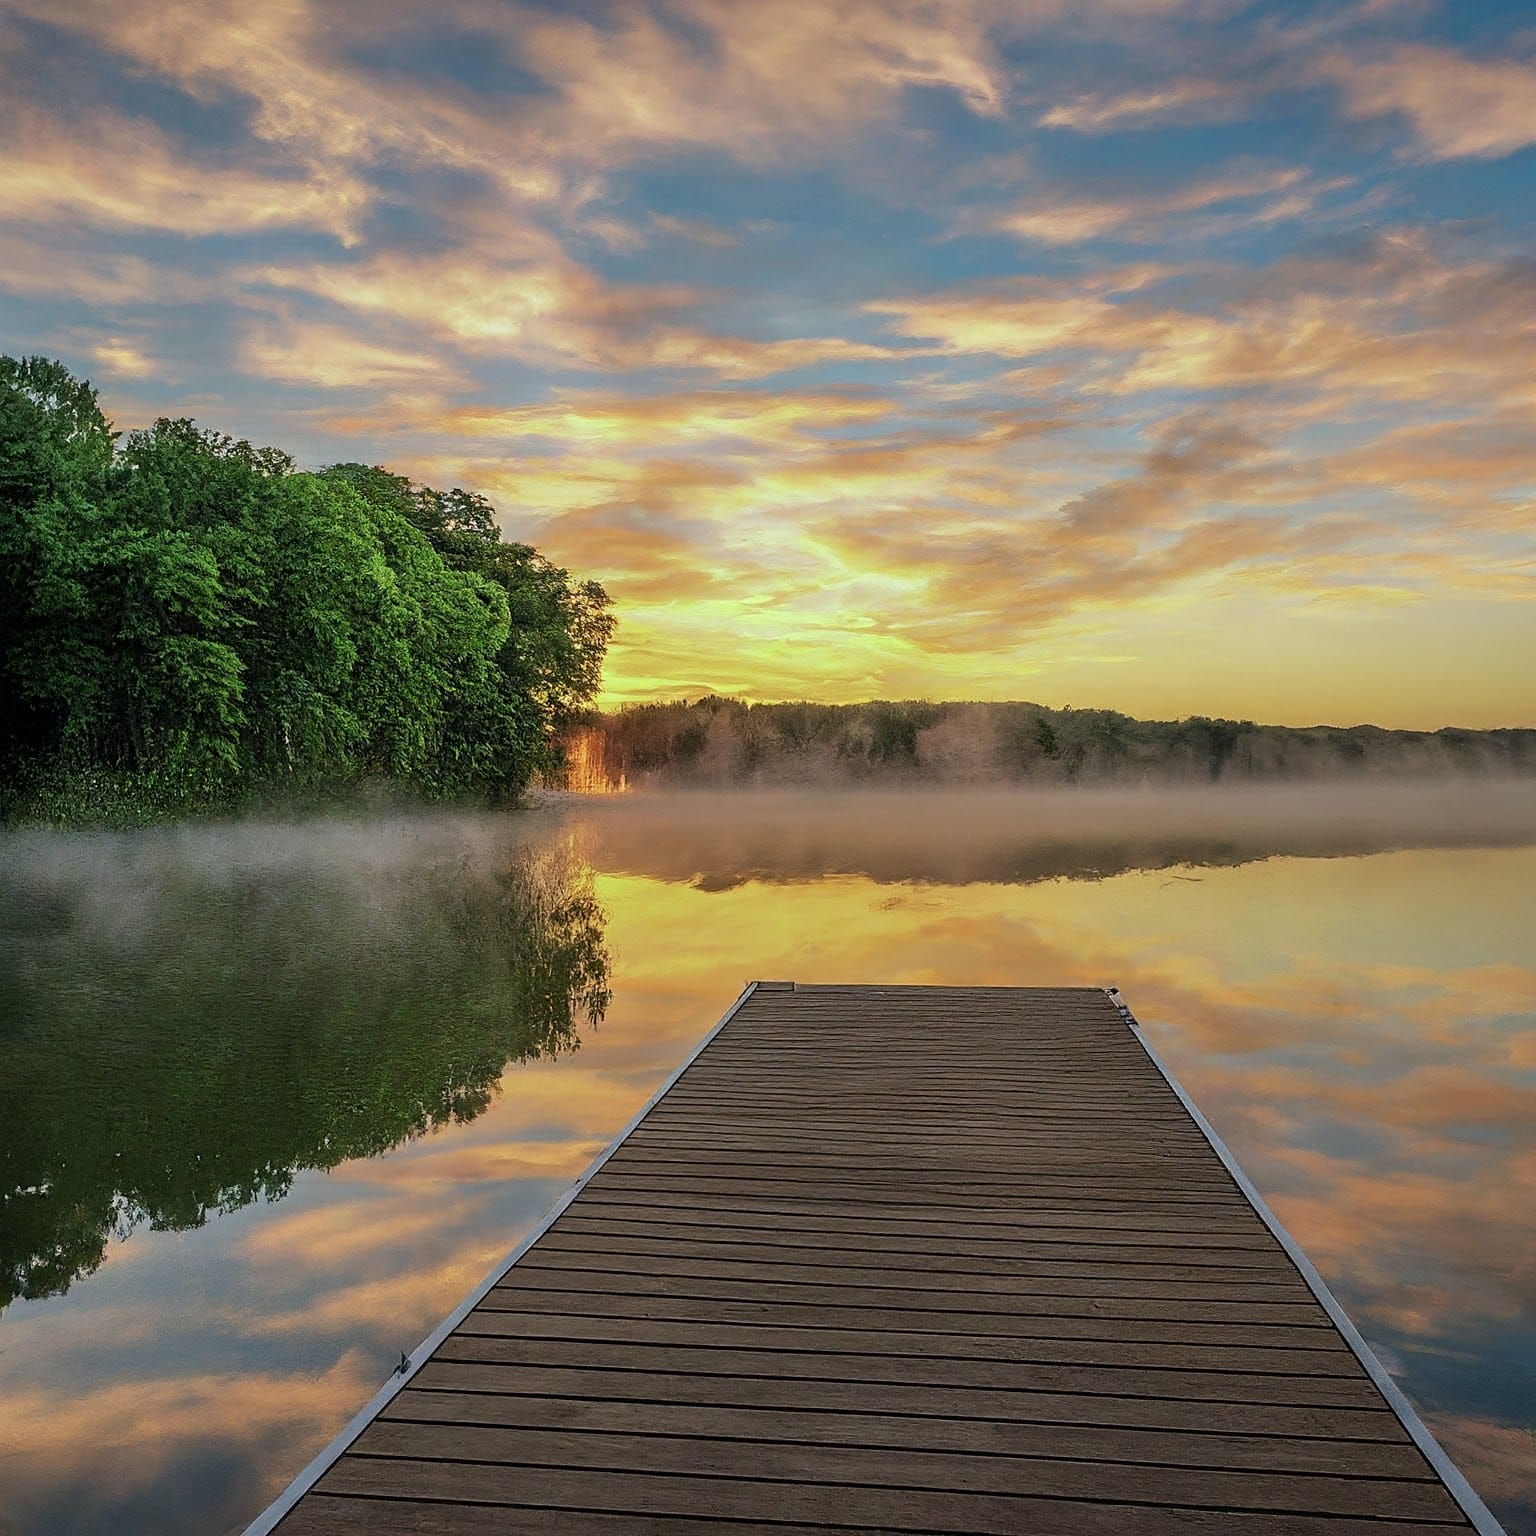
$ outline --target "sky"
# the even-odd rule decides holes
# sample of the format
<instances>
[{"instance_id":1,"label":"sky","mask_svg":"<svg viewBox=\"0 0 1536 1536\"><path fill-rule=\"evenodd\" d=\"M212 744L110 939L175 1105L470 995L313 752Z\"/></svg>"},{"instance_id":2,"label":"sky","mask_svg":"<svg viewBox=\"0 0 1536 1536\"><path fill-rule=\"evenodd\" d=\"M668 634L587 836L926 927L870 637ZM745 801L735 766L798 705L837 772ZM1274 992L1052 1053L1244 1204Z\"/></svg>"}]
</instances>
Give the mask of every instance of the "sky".
<instances>
[{"instance_id":1,"label":"sky","mask_svg":"<svg viewBox=\"0 0 1536 1536\"><path fill-rule=\"evenodd\" d=\"M605 704L715 692L757 699L1017 698L1166 718L1202 713L1292 724L1536 726L1536 0L576 0L0 0L0 347L57 356L93 381L125 430L167 414L290 450L305 467L356 459L490 496L505 534L608 586L620 624L607 669Z\"/></svg>"}]
</instances>

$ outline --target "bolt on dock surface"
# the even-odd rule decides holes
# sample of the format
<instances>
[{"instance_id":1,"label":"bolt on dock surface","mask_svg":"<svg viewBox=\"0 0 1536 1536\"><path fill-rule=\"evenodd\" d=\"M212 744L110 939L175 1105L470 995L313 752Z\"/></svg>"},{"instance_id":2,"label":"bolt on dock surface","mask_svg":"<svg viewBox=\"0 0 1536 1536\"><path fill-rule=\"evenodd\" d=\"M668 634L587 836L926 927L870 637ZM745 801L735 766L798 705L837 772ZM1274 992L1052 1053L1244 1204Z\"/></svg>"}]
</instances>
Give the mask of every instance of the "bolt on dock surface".
<instances>
[{"instance_id":1,"label":"bolt on dock surface","mask_svg":"<svg viewBox=\"0 0 1536 1536\"><path fill-rule=\"evenodd\" d=\"M756 985L532 1240L412 1357L400 1378L251 1530L288 1536L626 1531L1055 1533L1368 1536L1500 1529L1386 1377L1320 1281L1115 1001L1096 989Z\"/></svg>"}]
</instances>

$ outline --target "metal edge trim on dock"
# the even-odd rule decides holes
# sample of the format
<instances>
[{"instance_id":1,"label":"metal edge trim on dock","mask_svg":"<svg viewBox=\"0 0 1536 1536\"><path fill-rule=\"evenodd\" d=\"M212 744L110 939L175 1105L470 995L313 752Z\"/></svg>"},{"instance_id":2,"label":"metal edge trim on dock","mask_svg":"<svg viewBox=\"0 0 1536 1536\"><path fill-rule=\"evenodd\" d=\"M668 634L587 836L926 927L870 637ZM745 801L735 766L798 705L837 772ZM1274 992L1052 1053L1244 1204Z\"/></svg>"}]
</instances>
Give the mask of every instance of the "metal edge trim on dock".
<instances>
[{"instance_id":1,"label":"metal edge trim on dock","mask_svg":"<svg viewBox=\"0 0 1536 1536\"><path fill-rule=\"evenodd\" d=\"M1131 1032L1190 1115L1262 1221L1274 1235L1387 1402L1480 1536L1508 1536L1504 1529L1416 1413L1408 1398L1388 1373L1304 1251L1277 1218L1218 1133L1146 1037L1141 1026L1115 989L1109 989L1111 997L1127 1022Z\"/></svg>"},{"instance_id":2,"label":"metal edge trim on dock","mask_svg":"<svg viewBox=\"0 0 1536 1536\"><path fill-rule=\"evenodd\" d=\"M549 1228L753 994L759 983L750 981L719 1021L701 1038L676 1069L508 1255L490 1271L475 1289L404 1359L404 1363L316 1457L302 1469L282 1494L247 1527L242 1536L268 1536L300 1500L345 1452L459 1324Z\"/></svg>"}]
</instances>

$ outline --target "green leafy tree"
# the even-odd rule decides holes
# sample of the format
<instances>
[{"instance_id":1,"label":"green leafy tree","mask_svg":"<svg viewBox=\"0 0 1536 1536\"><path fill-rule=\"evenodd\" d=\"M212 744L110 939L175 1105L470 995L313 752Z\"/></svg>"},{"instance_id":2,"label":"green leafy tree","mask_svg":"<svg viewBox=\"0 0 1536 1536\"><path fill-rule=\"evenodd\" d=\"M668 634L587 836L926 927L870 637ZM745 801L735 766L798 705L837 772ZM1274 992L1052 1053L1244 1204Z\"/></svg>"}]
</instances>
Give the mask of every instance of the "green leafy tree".
<instances>
[{"instance_id":1,"label":"green leafy tree","mask_svg":"<svg viewBox=\"0 0 1536 1536\"><path fill-rule=\"evenodd\" d=\"M411 522L449 568L476 576L500 589L506 601L508 628L496 655L505 699L518 701L522 708L504 713L503 725L522 743L536 743L537 766L547 766L554 734L571 723L599 689L604 656L614 628L608 595L597 582L576 580L529 545L500 540L492 506L483 496L458 488L443 492L417 485L380 467L349 463L327 469L326 478L354 489L379 513L391 512ZM484 700L465 701L483 709Z\"/></svg>"},{"instance_id":2,"label":"green leafy tree","mask_svg":"<svg viewBox=\"0 0 1536 1536\"><path fill-rule=\"evenodd\" d=\"M4 623L0 667L0 753L13 769L35 770L61 752L73 701L100 660L92 638L81 626L89 614L85 553L98 530L115 437L90 385L74 379L61 364L39 357L21 359L0 356L0 622Z\"/></svg>"},{"instance_id":3,"label":"green leafy tree","mask_svg":"<svg viewBox=\"0 0 1536 1536\"><path fill-rule=\"evenodd\" d=\"M596 693L612 621L601 587L575 581L529 546L501 542L486 498L459 488L443 493L378 468L344 464L318 475L298 473L287 454L166 418L119 446L92 389L55 362L0 358L0 618L7 636L0 676L0 814L159 813L231 805L255 794L333 792L373 778L430 798L516 795L553 757L556 734Z\"/></svg>"}]
</instances>

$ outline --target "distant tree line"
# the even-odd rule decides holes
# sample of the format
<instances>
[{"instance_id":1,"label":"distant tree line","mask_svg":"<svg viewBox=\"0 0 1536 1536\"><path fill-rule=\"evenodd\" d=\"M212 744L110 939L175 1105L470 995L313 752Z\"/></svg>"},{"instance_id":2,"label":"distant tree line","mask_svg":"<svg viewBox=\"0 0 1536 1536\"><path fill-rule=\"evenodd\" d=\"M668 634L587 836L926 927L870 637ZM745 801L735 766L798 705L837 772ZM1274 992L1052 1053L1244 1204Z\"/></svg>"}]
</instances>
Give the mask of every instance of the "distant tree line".
<instances>
[{"instance_id":1,"label":"distant tree line","mask_svg":"<svg viewBox=\"0 0 1536 1536\"><path fill-rule=\"evenodd\" d=\"M1031 703L876 702L848 705L800 703L752 704L710 696L696 702L646 704L586 717L570 731L570 761L583 765L585 782L572 788L725 787L756 785L1047 784L1208 784L1220 782L1536 773L1536 729L1412 732L1366 726L1291 728L1196 716L1175 722L1145 721L1107 710L1053 709Z\"/></svg>"},{"instance_id":2,"label":"distant tree line","mask_svg":"<svg viewBox=\"0 0 1536 1536\"><path fill-rule=\"evenodd\" d=\"M258 794L326 793L376 780L426 798L511 796L551 763L556 734L595 693L612 621L602 587L573 579L529 546L501 541L487 500L466 490L439 491L359 463L304 474L286 454L166 418L119 441L91 386L49 359L1 357L0 382L0 817L127 818L233 806Z\"/></svg>"}]
</instances>

